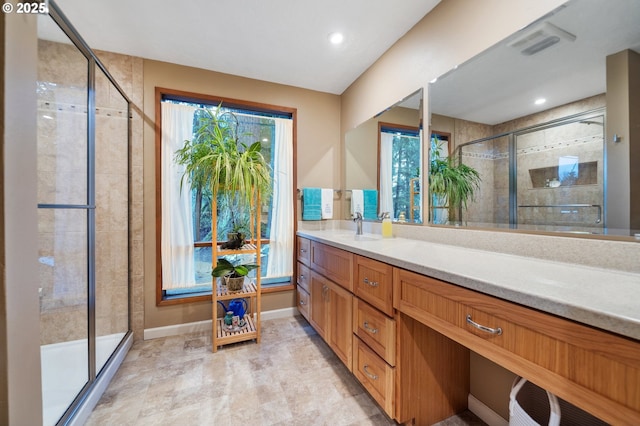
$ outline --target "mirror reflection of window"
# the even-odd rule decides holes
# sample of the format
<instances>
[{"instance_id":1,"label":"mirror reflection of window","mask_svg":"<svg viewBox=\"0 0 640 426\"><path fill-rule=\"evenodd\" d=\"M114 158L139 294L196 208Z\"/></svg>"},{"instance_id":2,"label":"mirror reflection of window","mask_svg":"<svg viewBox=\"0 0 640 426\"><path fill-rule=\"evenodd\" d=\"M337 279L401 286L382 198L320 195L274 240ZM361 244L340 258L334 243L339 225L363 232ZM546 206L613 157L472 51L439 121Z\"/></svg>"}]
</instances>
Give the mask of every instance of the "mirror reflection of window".
<instances>
[{"instance_id":1,"label":"mirror reflection of window","mask_svg":"<svg viewBox=\"0 0 640 426\"><path fill-rule=\"evenodd\" d=\"M418 223L422 222L420 195L420 191L422 147L419 128L385 123L380 123L380 212L389 212L392 219L401 222L406 221Z\"/></svg>"},{"instance_id":2,"label":"mirror reflection of window","mask_svg":"<svg viewBox=\"0 0 640 426\"><path fill-rule=\"evenodd\" d=\"M572 185L576 182L578 178L579 168L579 157L572 155L565 156L560 156L558 160L558 177L561 183L565 185Z\"/></svg>"}]
</instances>

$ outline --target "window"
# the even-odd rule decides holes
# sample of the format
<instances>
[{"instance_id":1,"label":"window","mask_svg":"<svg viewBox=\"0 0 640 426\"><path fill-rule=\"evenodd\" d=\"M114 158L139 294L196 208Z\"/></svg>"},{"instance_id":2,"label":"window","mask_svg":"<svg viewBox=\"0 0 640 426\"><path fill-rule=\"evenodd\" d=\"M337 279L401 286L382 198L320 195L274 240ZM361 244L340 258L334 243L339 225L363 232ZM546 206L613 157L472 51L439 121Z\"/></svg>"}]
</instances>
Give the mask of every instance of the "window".
<instances>
[{"instance_id":1,"label":"window","mask_svg":"<svg viewBox=\"0 0 640 426\"><path fill-rule=\"evenodd\" d=\"M381 212L389 212L393 220L407 221L419 223L422 221L420 196L420 187L422 158L420 130L414 127L383 123L380 123L380 193Z\"/></svg>"},{"instance_id":2,"label":"window","mask_svg":"<svg viewBox=\"0 0 640 426\"><path fill-rule=\"evenodd\" d=\"M294 166L293 162L295 110L258 104L157 89L160 133L156 135L156 170L158 222L157 227L157 304L175 303L179 301L208 298L211 292L212 237L211 210L211 191L206 188L198 190L190 187L187 179L182 179L183 171L173 158L176 150L182 147L185 140L191 140L205 109L221 108L234 114L225 114L227 124L236 127L239 142L249 145L257 140L261 142L263 155L272 168L273 190L268 199L263 199L260 214L262 243L261 270L263 288L290 286L293 268L294 210ZM218 230L217 241L225 241L229 232L235 231L247 222L246 213L238 213L235 199L219 194L217 198Z\"/></svg>"}]
</instances>

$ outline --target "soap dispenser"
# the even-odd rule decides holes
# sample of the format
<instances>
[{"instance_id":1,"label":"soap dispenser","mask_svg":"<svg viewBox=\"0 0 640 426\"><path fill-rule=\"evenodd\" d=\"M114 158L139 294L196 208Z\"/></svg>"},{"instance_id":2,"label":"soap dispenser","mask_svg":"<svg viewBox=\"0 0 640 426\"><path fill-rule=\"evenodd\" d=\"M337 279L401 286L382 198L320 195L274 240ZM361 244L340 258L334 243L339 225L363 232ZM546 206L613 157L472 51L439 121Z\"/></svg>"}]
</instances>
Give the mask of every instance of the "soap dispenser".
<instances>
[{"instance_id":1,"label":"soap dispenser","mask_svg":"<svg viewBox=\"0 0 640 426\"><path fill-rule=\"evenodd\" d=\"M392 237L392 222L389 213L383 213L382 228L382 236L386 238L388 238Z\"/></svg>"}]
</instances>

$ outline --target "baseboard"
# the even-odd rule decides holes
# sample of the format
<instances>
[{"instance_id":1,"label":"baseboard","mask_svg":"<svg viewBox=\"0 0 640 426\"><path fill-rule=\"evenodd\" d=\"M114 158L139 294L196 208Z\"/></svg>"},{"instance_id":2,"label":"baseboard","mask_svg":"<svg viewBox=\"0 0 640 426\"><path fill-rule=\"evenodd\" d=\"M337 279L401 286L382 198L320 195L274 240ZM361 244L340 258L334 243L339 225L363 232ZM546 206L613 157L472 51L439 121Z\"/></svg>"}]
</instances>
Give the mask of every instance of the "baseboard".
<instances>
[{"instance_id":1,"label":"baseboard","mask_svg":"<svg viewBox=\"0 0 640 426\"><path fill-rule=\"evenodd\" d=\"M267 311L262 312L261 320L268 320L292 317L299 314L299 310L295 307L288 307L290 308L285 308Z\"/></svg>"},{"instance_id":2,"label":"baseboard","mask_svg":"<svg viewBox=\"0 0 640 426\"><path fill-rule=\"evenodd\" d=\"M202 321L159 327L144 330L144 340L148 340L158 338L186 334L200 332L211 332L211 320L206 320ZM298 314L297 308L291 307L280 309L261 312L261 321L291 317Z\"/></svg>"},{"instance_id":3,"label":"baseboard","mask_svg":"<svg viewBox=\"0 0 640 426\"><path fill-rule=\"evenodd\" d=\"M468 398L468 409L486 423L490 426L508 426L508 421L501 417L501 416L475 397L469 393Z\"/></svg>"}]
</instances>

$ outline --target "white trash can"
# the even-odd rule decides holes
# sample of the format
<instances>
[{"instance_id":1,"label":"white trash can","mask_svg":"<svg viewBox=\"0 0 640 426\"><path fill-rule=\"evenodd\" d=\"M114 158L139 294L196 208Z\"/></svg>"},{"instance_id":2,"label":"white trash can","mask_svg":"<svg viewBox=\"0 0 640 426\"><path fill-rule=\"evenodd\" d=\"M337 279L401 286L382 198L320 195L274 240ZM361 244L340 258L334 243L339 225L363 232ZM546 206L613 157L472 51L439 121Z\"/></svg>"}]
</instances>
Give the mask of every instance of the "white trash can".
<instances>
[{"instance_id":1,"label":"white trash can","mask_svg":"<svg viewBox=\"0 0 640 426\"><path fill-rule=\"evenodd\" d=\"M509 426L542 426L547 424L550 426L559 426L561 416L560 405L557 397L553 394L532 384L525 379L517 376L512 386L510 397L509 409L510 413Z\"/></svg>"}]
</instances>

